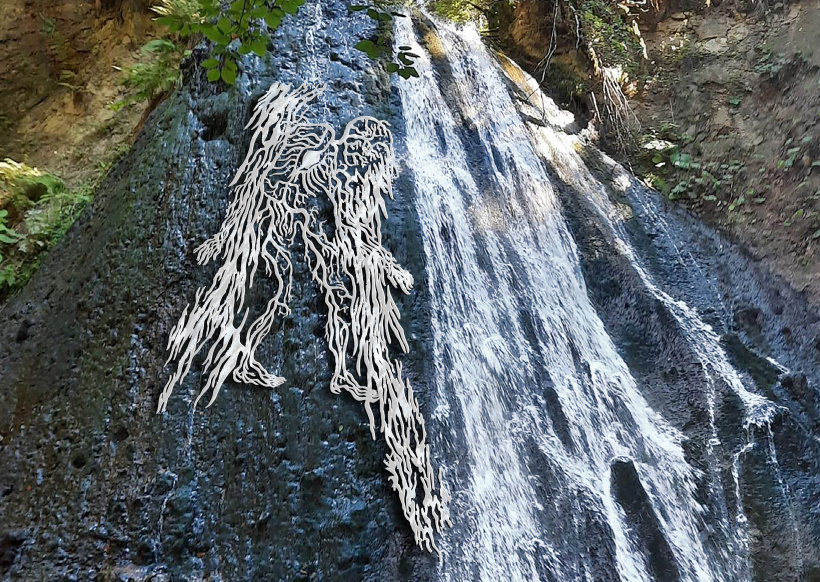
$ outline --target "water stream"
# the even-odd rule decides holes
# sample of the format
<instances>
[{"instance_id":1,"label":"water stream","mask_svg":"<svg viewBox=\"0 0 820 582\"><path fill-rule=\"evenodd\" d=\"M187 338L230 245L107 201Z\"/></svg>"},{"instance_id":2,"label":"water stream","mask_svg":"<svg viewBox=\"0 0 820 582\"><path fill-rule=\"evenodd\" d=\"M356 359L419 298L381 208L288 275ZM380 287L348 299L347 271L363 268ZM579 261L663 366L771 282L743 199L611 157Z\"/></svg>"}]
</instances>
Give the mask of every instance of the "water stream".
<instances>
[{"instance_id":1,"label":"water stream","mask_svg":"<svg viewBox=\"0 0 820 582\"><path fill-rule=\"evenodd\" d=\"M710 328L692 308L657 286L631 247L601 184L590 174L564 127L571 121L532 85L530 104L514 102L504 70L484 46L476 30L435 23L423 43L409 19L397 19L396 45L412 45L420 78L398 84L406 126L407 167L412 169L430 285L437 389L432 422L438 440L434 445L452 478L454 529L444 534L441 580L508 580L737 581L750 579L748 542L741 510L727 510L719 478L712 480L711 498L718 509L720 535L707 535L703 504L695 500L696 470L685 460L684 436L649 406L589 299L575 242L568 228L549 168L588 198L649 293L668 310L699 359L711 395L713 381L726 382L745 405L747 425L764 425L772 419L773 405L746 388ZM711 397L712 445L719 446ZM545 118L546 124L531 124L521 115Z\"/></svg>"}]
</instances>

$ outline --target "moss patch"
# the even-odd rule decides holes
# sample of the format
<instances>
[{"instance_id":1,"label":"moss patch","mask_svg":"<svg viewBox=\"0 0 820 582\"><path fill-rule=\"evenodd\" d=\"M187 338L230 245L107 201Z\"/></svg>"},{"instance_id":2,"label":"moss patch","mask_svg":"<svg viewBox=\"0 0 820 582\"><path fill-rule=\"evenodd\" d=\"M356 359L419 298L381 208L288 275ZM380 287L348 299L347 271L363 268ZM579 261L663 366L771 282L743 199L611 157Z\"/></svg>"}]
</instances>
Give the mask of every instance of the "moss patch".
<instances>
[{"instance_id":1,"label":"moss patch","mask_svg":"<svg viewBox=\"0 0 820 582\"><path fill-rule=\"evenodd\" d=\"M113 163L127 151L127 146L115 150L101 163L95 175L89 180L71 189L58 177L48 172L8 159L0 163L0 304L25 286L38 267L42 258L49 249L59 242L92 198L94 191Z\"/></svg>"}]
</instances>

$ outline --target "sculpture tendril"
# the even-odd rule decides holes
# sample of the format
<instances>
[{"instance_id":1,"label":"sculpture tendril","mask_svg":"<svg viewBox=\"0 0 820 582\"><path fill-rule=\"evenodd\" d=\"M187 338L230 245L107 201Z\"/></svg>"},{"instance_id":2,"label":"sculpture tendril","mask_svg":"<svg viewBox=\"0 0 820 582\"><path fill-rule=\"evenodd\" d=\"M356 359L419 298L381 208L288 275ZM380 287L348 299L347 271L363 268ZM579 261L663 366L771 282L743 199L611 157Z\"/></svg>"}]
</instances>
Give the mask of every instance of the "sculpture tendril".
<instances>
[{"instance_id":1,"label":"sculpture tendril","mask_svg":"<svg viewBox=\"0 0 820 582\"><path fill-rule=\"evenodd\" d=\"M329 389L336 394L345 391L364 404L373 437L377 438L373 406L378 404L379 428L389 448L385 462L392 488L398 492L404 514L414 533L416 544L435 552L434 532L451 523L447 504L450 498L439 470L437 490L423 418L409 381L403 379L401 363L391 359L388 347L393 339L405 354L409 350L390 287L410 294L414 279L382 245L381 218L387 217L385 196L391 196L396 170L390 125L371 117L357 117L348 123L339 139L330 125L312 123L303 115L306 108L325 88L291 87L275 82L258 103L246 128L254 129L249 149L231 184L235 193L219 232L196 249L198 262L223 261L209 288L198 288L192 307L189 303L169 337L169 363L176 359L176 367L159 398L158 412L164 411L174 386L187 375L194 359L207 342L212 342L204 363L206 383L193 405L210 392L209 407L229 377L238 382L274 388L286 380L267 371L253 356L278 316L289 314L293 268L290 250L297 241L304 246L304 259L321 290L328 313L325 336L335 364ZM277 286L260 317L248 323L250 309L244 305L246 292L253 284L260 265ZM309 199L322 196L330 200L333 211L332 235L326 234Z\"/></svg>"}]
</instances>

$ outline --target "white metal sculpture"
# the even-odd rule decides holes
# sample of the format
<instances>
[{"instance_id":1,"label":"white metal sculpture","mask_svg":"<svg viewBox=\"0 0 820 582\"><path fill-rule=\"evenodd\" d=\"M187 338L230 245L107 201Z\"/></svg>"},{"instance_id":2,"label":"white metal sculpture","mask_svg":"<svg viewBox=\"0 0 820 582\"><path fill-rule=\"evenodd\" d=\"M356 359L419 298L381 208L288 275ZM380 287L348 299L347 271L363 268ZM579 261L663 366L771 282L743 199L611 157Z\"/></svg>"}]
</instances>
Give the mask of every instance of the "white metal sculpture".
<instances>
[{"instance_id":1,"label":"white metal sculpture","mask_svg":"<svg viewBox=\"0 0 820 582\"><path fill-rule=\"evenodd\" d=\"M209 288L198 288L193 306L187 306L169 338L170 361L177 360L176 368L160 396L158 412L164 411L173 388L188 373L194 358L206 342L212 342L203 366L208 378L194 405L210 391L209 406L230 376L234 381L272 388L284 383L284 378L269 373L253 356L256 349L269 332L276 316L288 314L293 267L290 249L296 241L303 245L305 261L323 294L328 313L325 335L335 364L330 387L333 393L347 392L364 404L373 437L377 437L373 405L378 405L380 430L389 448L385 462L393 489L397 491L418 545L435 551L434 532L450 522L447 504L450 498L439 473L437 490L423 418L409 382L402 378L401 364L390 357L388 346L394 339L406 354L408 347L390 286L409 294L414 279L381 244L381 217L386 216L385 195L392 196L392 183L396 173L390 125L371 117L359 117L350 121L339 139L330 125L310 123L304 115L305 107L325 89L302 86L292 91L288 85L274 84L258 103L246 128L254 128L249 151L233 180L234 196L220 231L196 250L199 264L221 258L222 262ZM245 295L261 268L276 281L277 289L261 316L249 323ZM326 196L333 207L333 225L325 229L310 198Z\"/></svg>"}]
</instances>

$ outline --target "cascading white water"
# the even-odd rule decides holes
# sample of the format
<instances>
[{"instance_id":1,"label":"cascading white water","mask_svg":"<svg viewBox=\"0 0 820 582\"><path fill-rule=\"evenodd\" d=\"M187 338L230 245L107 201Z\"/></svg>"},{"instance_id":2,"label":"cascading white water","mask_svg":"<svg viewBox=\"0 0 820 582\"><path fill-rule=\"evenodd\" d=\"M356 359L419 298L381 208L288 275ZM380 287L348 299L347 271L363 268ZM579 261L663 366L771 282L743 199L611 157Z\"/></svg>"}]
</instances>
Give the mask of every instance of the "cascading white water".
<instances>
[{"instance_id":1,"label":"cascading white water","mask_svg":"<svg viewBox=\"0 0 820 582\"><path fill-rule=\"evenodd\" d=\"M569 137L554 129L539 129L524 121L498 66L474 30L436 25L434 57L421 48L409 18L396 20L396 45L412 45L420 78L398 84L406 126L407 165L413 172L429 278L437 388L433 421L441 426L437 445L453 462L446 474L463 476L448 486L453 492L454 534L444 533L443 580L587 580L591 567L567 532L549 530L549 501L590 513L611 529L617 574L625 582L657 579L640 550L611 489L611 463L616 456L632 459L683 581L749 580L748 549L740 523L723 523L729 541L721 547L703 542L700 515L704 509L694 500L695 474L684 458L681 435L648 406L589 299L574 243L543 160L563 171L562 179L589 195L605 218L609 213L603 188L585 168ZM629 257L649 291L666 305L696 349L706 374L725 380L745 403L751 422L767 422L772 408L760 397L746 390L719 345L717 337L690 307L661 291L642 267L614 221L608 221L624 253ZM540 495L530 469L533 443L548 462L551 484L547 497ZM547 410L558 403L566 418L570 438L563 436ZM541 387L545 374L551 379L558 402L547 402ZM566 115L550 104L551 126L566 125ZM539 94L531 116L545 114L549 102ZM439 58L451 79L442 82L432 63Z\"/></svg>"}]
</instances>

